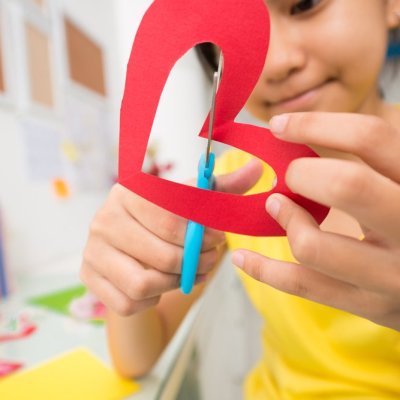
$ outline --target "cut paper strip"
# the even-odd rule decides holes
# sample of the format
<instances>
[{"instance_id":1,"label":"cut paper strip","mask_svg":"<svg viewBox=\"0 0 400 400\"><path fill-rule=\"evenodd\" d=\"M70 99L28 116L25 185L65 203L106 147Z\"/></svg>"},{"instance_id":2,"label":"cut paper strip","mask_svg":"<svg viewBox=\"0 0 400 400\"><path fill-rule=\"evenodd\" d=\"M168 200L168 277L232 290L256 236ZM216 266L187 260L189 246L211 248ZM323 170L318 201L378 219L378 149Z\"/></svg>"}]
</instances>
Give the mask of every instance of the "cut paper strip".
<instances>
[{"instance_id":1,"label":"cut paper strip","mask_svg":"<svg viewBox=\"0 0 400 400\"><path fill-rule=\"evenodd\" d=\"M2 315L0 313L0 344L7 342L25 339L29 337L35 333L38 329L37 323L35 323L30 315L24 312L17 314L19 315L8 317L10 316Z\"/></svg>"},{"instance_id":2,"label":"cut paper strip","mask_svg":"<svg viewBox=\"0 0 400 400\"><path fill-rule=\"evenodd\" d=\"M268 48L270 27L269 16L264 0L237 1L227 4L226 0L155 0L146 12L135 38L127 72L125 91L121 109L119 168L119 183L148 200L176 214L213 228L225 231L256 236L283 236L286 232L265 212L265 202L269 195L277 192L285 194L312 213L319 223L327 216L328 209L290 192L285 183L284 175L289 163L296 158L317 156L309 147L286 143L275 138L268 129L234 122L256 84L263 69ZM174 65L189 49L201 42L212 42L222 49L224 60L224 70L216 101L214 140L230 145L254 155L269 164L277 174L278 184L272 191L254 195L244 196L203 190L164 180L141 171L152 126L163 88ZM200 137L207 137L208 116L200 133Z\"/></svg>"},{"instance_id":3,"label":"cut paper strip","mask_svg":"<svg viewBox=\"0 0 400 400\"><path fill-rule=\"evenodd\" d=\"M2 343L17 340L26 338L32 335L37 330L37 326L31 323L28 323L20 328L20 330L14 333L2 334L0 334L0 343Z\"/></svg>"},{"instance_id":4,"label":"cut paper strip","mask_svg":"<svg viewBox=\"0 0 400 400\"><path fill-rule=\"evenodd\" d=\"M139 385L132 381L120 377L112 370L106 366L86 349L77 349L68 353L35 368L17 373L5 378L0 381L0 398L18 400L34 399L83 400L94 399L99 400L122 399L139 390Z\"/></svg>"},{"instance_id":5,"label":"cut paper strip","mask_svg":"<svg viewBox=\"0 0 400 400\"><path fill-rule=\"evenodd\" d=\"M7 376L20 369L24 365L21 363L9 362L0 360L0 378Z\"/></svg>"}]
</instances>

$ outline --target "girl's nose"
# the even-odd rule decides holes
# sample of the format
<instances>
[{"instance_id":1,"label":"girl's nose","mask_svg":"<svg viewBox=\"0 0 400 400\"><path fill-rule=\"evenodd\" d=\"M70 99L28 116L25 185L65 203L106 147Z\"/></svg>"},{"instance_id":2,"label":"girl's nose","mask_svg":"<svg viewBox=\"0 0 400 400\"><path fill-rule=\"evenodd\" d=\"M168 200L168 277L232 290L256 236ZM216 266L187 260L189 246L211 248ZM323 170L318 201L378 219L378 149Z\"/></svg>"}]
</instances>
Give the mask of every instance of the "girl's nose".
<instances>
[{"instance_id":1,"label":"girl's nose","mask_svg":"<svg viewBox=\"0 0 400 400\"><path fill-rule=\"evenodd\" d=\"M303 69L306 64L307 60L306 52L302 45L301 38L301 33L290 24L286 24L285 22L279 22L275 23L271 23L271 32L269 49L263 73L265 79L271 83L278 83L283 81L294 73Z\"/></svg>"}]
</instances>

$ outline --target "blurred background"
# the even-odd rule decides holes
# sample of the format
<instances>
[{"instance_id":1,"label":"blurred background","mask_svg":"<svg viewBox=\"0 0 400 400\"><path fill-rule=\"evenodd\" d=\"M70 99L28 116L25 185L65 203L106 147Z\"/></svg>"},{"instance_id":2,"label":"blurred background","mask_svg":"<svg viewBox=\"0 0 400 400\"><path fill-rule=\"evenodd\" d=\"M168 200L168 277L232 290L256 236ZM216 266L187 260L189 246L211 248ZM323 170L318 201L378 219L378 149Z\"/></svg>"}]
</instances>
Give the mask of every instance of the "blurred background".
<instances>
[{"instance_id":1,"label":"blurred background","mask_svg":"<svg viewBox=\"0 0 400 400\"><path fill-rule=\"evenodd\" d=\"M2 223L5 260L12 285L17 285L18 277L49 269L56 273L65 263L65 259L80 254L84 244L89 222L116 178L120 106L123 93L127 63L136 29L150 1L136 0L5 0L0 2L0 163L0 210ZM194 54L189 54L176 65L166 86L151 136L149 156L144 168L154 171L155 163L169 180L195 176L197 154L204 145L203 140L195 137L206 116L209 90L207 82Z\"/></svg>"},{"instance_id":2,"label":"blurred background","mask_svg":"<svg viewBox=\"0 0 400 400\"><path fill-rule=\"evenodd\" d=\"M0 264L7 279L7 288L3 287L0 292L17 293L23 282L33 277L78 273L89 224L95 212L104 200L117 175L119 115L127 65L136 29L151 0L0 0ZM204 150L205 141L196 137L210 107L210 84L194 52L190 50L175 66L165 87L150 138L149 151L144 168L165 178L181 181L195 176L199 154ZM197 340L204 366L196 373L203 385L204 398L229 399L239 398L243 375L257 356L258 344L251 340L251 329L258 329L256 319L243 296L240 285L228 265L222 272L221 286L207 299L211 311L198 330ZM400 78L394 72L399 47L393 44L382 78L382 86L387 100L400 103ZM226 386L219 371L225 371ZM247 323L249 318L254 318L254 324ZM213 352L218 345L218 358Z\"/></svg>"}]
</instances>

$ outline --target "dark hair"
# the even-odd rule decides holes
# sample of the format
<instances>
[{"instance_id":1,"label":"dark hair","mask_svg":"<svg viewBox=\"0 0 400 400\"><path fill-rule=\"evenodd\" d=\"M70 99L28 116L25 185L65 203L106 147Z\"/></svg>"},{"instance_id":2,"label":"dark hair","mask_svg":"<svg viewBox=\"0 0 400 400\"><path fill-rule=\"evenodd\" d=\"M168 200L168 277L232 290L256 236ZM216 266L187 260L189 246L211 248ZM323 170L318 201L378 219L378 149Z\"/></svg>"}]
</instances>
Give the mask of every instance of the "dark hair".
<instances>
[{"instance_id":1,"label":"dark hair","mask_svg":"<svg viewBox=\"0 0 400 400\"><path fill-rule=\"evenodd\" d=\"M201 43L195 46L196 53L199 59L211 81L214 72L218 70L218 64L216 46L212 43L205 42L207 43Z\"/></svg>"},{"instance_id":2,"label":"dark hair","mask_svg":"<svg viewBox=\"0 0 400 400\"><path fill-rule=\"evenodd\" d=\"M396 28L389 32L389 40L388 55L387 53L388 58L395 59L399 60L400 54L400 29Z\"/></svg>"},{"instance_id":3,"label":"dark hair","mask_svg":"<svg viewBox=\"0 0 400 400\"><path fill-rule=\"evenodd\" d=\"M389 32L389 40L387 52L386 57L389 62L391 69L390 67L391 78L393 79L397 77L399 73L400 57L400 28L395 28Z\"/></svg>"}]
</instances>

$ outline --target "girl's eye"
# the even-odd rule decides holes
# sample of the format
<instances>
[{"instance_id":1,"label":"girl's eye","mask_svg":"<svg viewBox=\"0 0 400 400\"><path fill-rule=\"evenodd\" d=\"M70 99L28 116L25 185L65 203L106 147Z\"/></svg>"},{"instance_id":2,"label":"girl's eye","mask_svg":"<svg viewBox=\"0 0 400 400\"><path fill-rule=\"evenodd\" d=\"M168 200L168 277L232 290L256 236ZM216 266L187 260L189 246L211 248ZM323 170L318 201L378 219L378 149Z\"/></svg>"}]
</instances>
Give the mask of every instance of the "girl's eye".
<instances>
[{"instance_id":1,"label":"girl's eye","mask_svg":"<svg viewBox=\"0 0 400 400\"><path fill-rule=\"evenodd\" d=\"M294 15L302 13L309 11L318 5L322 0L303 0L296 3L296 4L291 7L290 12L291 15Z\"/></svg>"}]
</instances>

